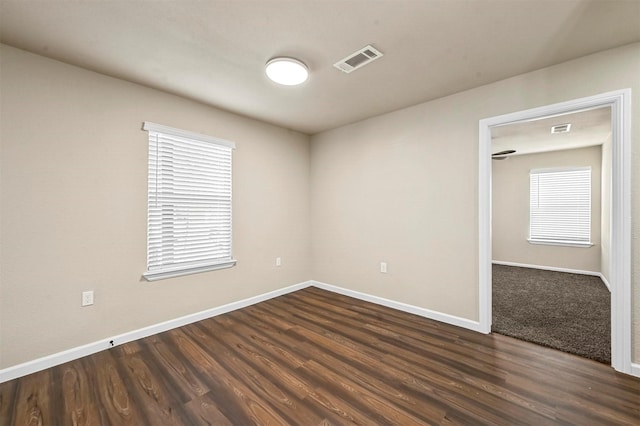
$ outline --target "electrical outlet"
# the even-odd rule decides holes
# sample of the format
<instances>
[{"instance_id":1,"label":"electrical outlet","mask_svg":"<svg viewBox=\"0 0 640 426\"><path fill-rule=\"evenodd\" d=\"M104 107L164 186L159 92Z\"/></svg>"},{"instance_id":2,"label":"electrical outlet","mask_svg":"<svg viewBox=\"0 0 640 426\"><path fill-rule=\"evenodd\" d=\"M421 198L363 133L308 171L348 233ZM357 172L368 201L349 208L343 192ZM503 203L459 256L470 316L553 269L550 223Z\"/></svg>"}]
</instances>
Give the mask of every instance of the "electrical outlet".
<instances>
[{"instance_id":1,"label":"electrical outlet","mask_svg":"<svg viewBox=\"0 0 640 426\"><path fill-rule=\"evenodd\" d=\"M380 272L383 273L387 273L387 263L385 262L381 262L380 265Z\"/></svg>"},{"instance_id":2,"label":"electrical outlet","mask_svg":"<svg viewBox=\"0 0 640 426\"><path fill-rule=\"evenodd\" d=\"M282 265L282 259L281 257L277 257L275 263L277 267L283 266Z\"/></svg>"},{"instance_id":3,"label":"electrical outlet","mask_svg":"<svg viewBox=\"0 0 640 426\"><path fill-rule=\"evenodd\" d=\"M94 304L94 292L92 291L85 291L83 292L82 293L82 306L89 306Z\"/></svg>"}]
</instances>

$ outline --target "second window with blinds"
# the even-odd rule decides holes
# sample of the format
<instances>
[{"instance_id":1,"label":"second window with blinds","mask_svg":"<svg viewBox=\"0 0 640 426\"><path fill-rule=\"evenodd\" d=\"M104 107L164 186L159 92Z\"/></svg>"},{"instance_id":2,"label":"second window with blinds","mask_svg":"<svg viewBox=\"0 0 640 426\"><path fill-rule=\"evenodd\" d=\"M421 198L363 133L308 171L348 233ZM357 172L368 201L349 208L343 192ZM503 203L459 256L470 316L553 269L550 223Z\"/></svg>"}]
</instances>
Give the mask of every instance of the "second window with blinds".
<instances>
[{"instance_id":1,"label":"second window with blinds","mask_svg":"<svg viewBox=\"0 0 640 426\"><path fill-rule=\"evenodd\" d=\"M529 242L536 244L543 244L577 246L591 246L591 167L580 167L578 168L548 169L535 169L530 171L530 233Z\"/></svg>"},{"instance_id":2,"label":"second window with blinds","mask_svg":"<svg viewBox=\"0 0 640 426\"><path fill-rule=\"evenodd\" d=\"M143 128L149 134L148 187L147 271L143 275L148 280L154 280L230 267L236 263L232 255L232 152L235 147L233 143L215 138L145 121Z\"/></svg>"}]
</instances>

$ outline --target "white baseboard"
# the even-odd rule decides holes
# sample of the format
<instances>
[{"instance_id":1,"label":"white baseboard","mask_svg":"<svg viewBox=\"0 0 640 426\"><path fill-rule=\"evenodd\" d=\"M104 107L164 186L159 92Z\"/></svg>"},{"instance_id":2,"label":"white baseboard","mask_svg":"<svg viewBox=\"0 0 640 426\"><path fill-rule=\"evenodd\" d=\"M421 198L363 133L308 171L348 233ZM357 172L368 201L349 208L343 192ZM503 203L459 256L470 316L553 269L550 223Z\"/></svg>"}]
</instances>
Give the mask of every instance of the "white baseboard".
<instances>
[{"instance_id":1,"label":"white baseboard","mask_svg":"<svg viewBox=\"0 0 640 426\"><path fill-rule=\"evenodd\" d=\"M482 333L479 322L379 297L316 281L307 281L239 301L181 317L175 319L121 334L57 353L0 370L0 383L1 383L52 367L116 346L219 315L239 309L286 294L312 286L329 291L384 306ZM631 363L631 374L640 378L640 364Z\"/></svg>"},{"instance_id":2,"label":"white baseboard","mask_svg":"<svg viewBox=\"0 0 640 426\"><path fill-rule=\"evenodd\" d=\"M564 268L548 266L537 265L527 264L512 262L493 260L492 262L493 264L509 266L521 267L526 268L547 270L551 271L571 273L576 274L596 276L600 277L601 273L600 272L580 270Z\"/></svg>"},{"instance_id":3,"label":"white baseboard","mask_svg":"<svg viewBox=\"0 0 640 426\"><path fill-rule=\"evenodd\" d=\"M611 287L608 281L605 276L601 273L600 272L599 276L611 294Z\"/></svg>"},{"instance_id":4,"label":"white baseboard","mask_svg":"<svg viewBox=\"0 0 640 426\"><path fill-rule=\"evenodd\" d=\"M0 383L1 383L77 359L109 348L156 334L242 308L308 287L312 285L313 281L307 281L256 296L174 319L93 342L88 344L73 348L20 364L0 370Z\"/></svg>"},{"instance_id":5,"label":"white baseboard","mask_svg":"<svg viewBox=\"0 0 640 426\"><path fill-rule=\"evenodd\" d=\"M419 307L367 294L332 285L316 281L311 281L312 285L322 289L376 304L388 307L424 317L445 323L457 326L479 332L481 331L479 322Z\"/></svg>"},{"instance_id":6,"label":"white baseboard","mask_svg":"<svg viewBox=\"0 0 640 426\"><path fill-rule=\"evenodd\" d=\"M576 274L594 276L601 278L601 279L609 291L611 291L610 284L601 272L580 270L564 268L548 266L527 264L512 262L493 260L492 263L498 265L510 266L537 269Z\"/></svg>"}]
</instances>

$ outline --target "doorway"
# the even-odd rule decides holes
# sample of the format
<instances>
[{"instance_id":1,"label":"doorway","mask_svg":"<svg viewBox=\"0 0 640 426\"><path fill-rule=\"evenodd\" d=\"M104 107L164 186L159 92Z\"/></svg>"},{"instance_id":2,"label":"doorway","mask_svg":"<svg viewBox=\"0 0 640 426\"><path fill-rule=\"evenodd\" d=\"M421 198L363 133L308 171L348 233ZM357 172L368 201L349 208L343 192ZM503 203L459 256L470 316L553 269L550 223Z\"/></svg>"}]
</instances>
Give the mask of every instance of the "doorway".
<instances>
[{"instance_id":1,"label":"doorway","mask_svg":"<svg viewBox=\"0 0 640 426\"><path fill-rule=\"evenodd\" d=\"M608 288L608 267L610 218L609 207L611 132L611 107L602 107L538 120L518 122L492 128L492 331L498 333L610 364L610 292Z\"/></svg>"},{"instance_id":2,"label":"doorway","mask_svg":"<svg viewBox=\"0 0 640 426\"><path fill-rule=\"evenodd\" d=\"M631 325L630 238L631 231L630 214L630 106L631 90L627 89L514 113L481 120L479 124L479 290L480 331L491 333L492 297L492 240L491 229L492 205L491 180L492 176L491 163L492 146L491 141L492 129L514 123L540 120L550 117L605 107L611 107L612 144L611 167L611 253L609 261L609 282L611 290L611 364L617 370L631 375Z\"/></svg>"}]
</instances>

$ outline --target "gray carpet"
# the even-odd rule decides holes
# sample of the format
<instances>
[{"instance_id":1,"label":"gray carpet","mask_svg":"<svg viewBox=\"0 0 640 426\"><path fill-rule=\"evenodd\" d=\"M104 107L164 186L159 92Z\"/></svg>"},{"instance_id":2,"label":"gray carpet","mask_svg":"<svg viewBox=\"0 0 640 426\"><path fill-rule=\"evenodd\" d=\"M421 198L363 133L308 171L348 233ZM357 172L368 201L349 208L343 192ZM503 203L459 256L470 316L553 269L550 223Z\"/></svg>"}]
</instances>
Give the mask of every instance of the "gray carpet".
<instances>
[{"instance_id":1,"label":"gray carpet","mask_svg":"<svg viewBox=\"0 0 640 426\"><path fill-rule=\"evenodd\" d=\"M606 363L610 363L610 293L599 277L499 265L493 265L493 318L492 330L497 333L536 343Z\"/></svg>"}]
</instances>

